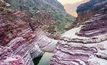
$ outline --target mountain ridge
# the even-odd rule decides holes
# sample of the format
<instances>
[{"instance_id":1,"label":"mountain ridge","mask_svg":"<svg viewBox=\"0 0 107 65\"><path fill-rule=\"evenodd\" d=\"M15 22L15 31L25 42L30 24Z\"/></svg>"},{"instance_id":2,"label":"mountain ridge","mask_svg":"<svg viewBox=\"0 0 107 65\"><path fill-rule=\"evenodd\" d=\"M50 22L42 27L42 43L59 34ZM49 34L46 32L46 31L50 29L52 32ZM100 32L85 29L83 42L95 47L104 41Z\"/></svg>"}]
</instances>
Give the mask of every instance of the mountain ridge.
<instances>
[{"instance_id":1,"label":"mountain ridge","mask_svg":"<svg viewBox=\"0 0 107 65\"><path fill-rule=\"evenodd\" d=\"M54 33L57 32L55 33L60 33L60 34L66 31L65 27L68 23L71 24L75 19L75 17L70 16L72 15L67 14L62 4L60 3L56 0L51 0L53 1L49 0L3 0L7 2L12 6L10 8L14 9L18 9L21 10L22 9L27 10L33 14L33 16L40 18L35 12L40 11L39 13L43 13L43 10L45 15L45 11L49 12L51 16L52 15L54 19L54 21L57 23L51 25L55 27L53 27L54 29L53 28L54 32L49 30L48 29L49 28L51 28L51 26L48 27L48 26L47 25L48 28L47 29L47 31L50 31L50 33ZM47 19L47 24L49 22ZM41 21L44 22L44 20Z\"/></svg>"}]
</instances>

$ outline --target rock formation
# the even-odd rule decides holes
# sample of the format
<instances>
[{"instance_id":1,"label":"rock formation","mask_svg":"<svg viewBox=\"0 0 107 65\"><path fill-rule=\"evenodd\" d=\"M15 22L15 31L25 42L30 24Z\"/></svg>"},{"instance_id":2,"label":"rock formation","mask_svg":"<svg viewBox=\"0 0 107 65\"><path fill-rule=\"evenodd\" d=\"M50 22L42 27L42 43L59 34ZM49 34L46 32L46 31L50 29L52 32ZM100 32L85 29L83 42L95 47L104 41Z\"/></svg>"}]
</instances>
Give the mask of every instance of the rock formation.
<instances>
[{"instance_id":1,"label":"rock formation","mask_svg":"<svg viewBox=\"0 0 107 65\"><path fill-rule=\"evenodd\" d=\"M31 13L26 10L2 10L2 12L0 14L0 65L34 65L33 61L31 60L38 56L42 54L46 51L49 52L53 52L54 50L54 54L51 60L51 61L50 65L107 65L107 40L107 28L106 30L107 24L107 9L106 0L96 0L94 1L93 1L95 5L91 5L92 7L95 6L99 6L102 8L99 8L99 12L93 16L90 20L86 21L84 24L77 28L70 30L62 35L61 39L60 39L57 44L57 40L55 40L46 36L46 33L43 32L41 28L44 27L45 24L40 21L43 21L39 19L34 17ZM42 16L41 13L39 13L39 16ZM85 10L83 9L82 11L84 12ZM100 2L101 2L101 4L97 3ZM50 19L54 19L52 18L50 17ZM92 0L89 1L92 2ZM49 14L49 12L46 13ZM48 18L48 17L49 16L45 17ZM51 0L46 0L49 1ZM56 50L55 48L56 45ZM27 0L23 0L25 1ZM40 1L42 0L38 0ZM33 1L32 3L34 3ZM48 5L50 5L49 3ZM43 16L44 18L44 15Z\"/></svg>"},{"instance_id":2,"label":"rock formation","mask_svg":"<svg viewBox=\"0 0 107 65\"><path fill-rule=\"evenodd\" d=\"M84 23L80 27L74 28L64 33L58 43L54 52L54 54L51 60L51 61L50 65L107 65L107 28L106 30L107 26L107 4L103 5L101 5L102 8L100 8L99 12L96 14L90 19ZM103 4L102 3L94 5L95 6L100 6L100 4ZM93 0L98 2L102 0ZM104 1L102 2L104 3L107 2L106 0ZM88 11L86 10L83 11L84 14L84 11ZM83 5L82 8L84 8ZM88 5L87 3L86 5Z\"/></svg>"},{"instance_id":3,"label":"rock formation","mask_svg":"<svg viewBox=\"0 0 107 65\"><path fill-rule=\"evenodd\" d=\"M107 1L105 0L93 0L95 1L91 0L89 2L82 4L79 6L78 5L77 11L78 15L77 20L79 24L81 24L85 21L89 20L91 18L96 14L100 12L100 11L105 5L106 3L107 5Z\"/></svg>"},{"instance_id":4,"label":"rock formation","mask_svg":"<svg viewBox=\"0 0 107 65\"><path fill-rule=\"evenodd\" d=\"M6 2L10 4L12 6L9 8L13 9L24 10L28 10L31 14L32 12L33 16L41 20L42 20L42 22L46 24L45 29L50 33L55 34L55 33L59 34L60 32L60 34L64 32L65 32L65 25L68 23L70 23L74 21L75 19L75 18L66 13L62 4L57 1L59 0L3 0ZM50 28L53 28L51 31ZM52 23L49 25L47 24ZM53 23L54 21L54 25Z\"/></svg>"},{"instance_id":5,"label":"rock formation","mask_svg":"<svg viewBox=\"0 0 107 65\"><path fill-rule=\"evenodd\" d=\"M0 14L0 65L34 65L33 61L31 60L38 56L44 53L44 51L53 52L54 49L56 45L57 42L58 41L47 37L41 29L41 27L45 24L43 24L36 18L32 17L32 13L31 15L28 11L24 10L10 10L8 11L4 11L1 13Z\"/></svg>"},{"instance_id":6,"label":"rock formation","mask_svg":"<svg viewBox=\"0 0 107 65\"><path fill-rule=\"evenodd\" d=\"M93 0L95 1L91 0L90 1L85 3L78 6L76 11L78 16L74 22L70 25L67 27L65 28L69 29L73 29L72 28L82 24L86 21L90 19L95 15L99 13L102 13L101 8L103 11L103 7L107 4L107 1L105 0Z\"/></svg>"},{"instance_id":7,"label":"rock formation","mask_svg":"<svg viewBox=\"0 0 107 65\"><path fill-rule=\"evenodd\" d=\"M11 48L7 47L0 47L0 65L26 65L23 60L21 56L12 54L13 50L12 52Z\"/></svg>"},{"instance_id":8,"label":"rock formation","mask_svg":"<svg viewBox=\"0 0 107 65\"><path fill-rule=\"evenodd\" d=\"M34 65L33 61L31 60L38 56L42 54L47 51L48 52L53 52L57 43L57 40L51 39L53 38L48 38L46 34L42 30L46 25L55 24L56 22L57 16L60 15L55 13L57 13L61 12L60 11L64 13L63 15L66 16L67 21L69 17L69 15L64 11L62 11L63 8L61 4L58 5L59 2L55 1L52 1L56 3L53 3L49 4L50 2L50 0L44 1L43 3L43 0L0 0L2 4L0 4L1 9L2 7L0 14L0 65ZM6 3L4 3L4 1L8 2L11 6L12 7L7 10L6 7ZM36 7L41 9L35 9L37 4L39 6L38 3L41 3L44 5L39 4L42 6L40 7ZM46 7L44 6L48 6L49 11L45 10ZM58 9L57 7L61 7L62 9ZM35 4L35 7L32 6L32 4ZM62 14L60 14L61 18L63 17ZM12 9L16 9L17 10L12 10ZM51 6L54 5L56 6ZM31 9L30 7L31 5ZM56 20L55 18L56 16ZM61 20L60 22L62 22ZM16 4L13 4L14 3ZM56 15L53 15L54 14Z\"/></svg>"}]
</instances>

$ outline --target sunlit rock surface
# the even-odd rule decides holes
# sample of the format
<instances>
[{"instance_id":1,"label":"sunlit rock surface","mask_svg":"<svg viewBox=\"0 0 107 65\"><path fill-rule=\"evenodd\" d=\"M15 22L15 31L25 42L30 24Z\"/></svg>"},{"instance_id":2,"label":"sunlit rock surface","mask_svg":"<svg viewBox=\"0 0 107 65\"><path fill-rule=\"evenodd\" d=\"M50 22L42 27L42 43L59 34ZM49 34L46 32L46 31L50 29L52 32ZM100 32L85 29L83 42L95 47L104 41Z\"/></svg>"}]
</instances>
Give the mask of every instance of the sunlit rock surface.
<instances>
[{"instance_id":1,"label":"sunlit rock surface","mask_svg":"<svg viewBox=\"0 0 107 65\"><path fill-rule=\"evenodd\" d=\"M51 61L50 65L107 65L107 14L106 10L107 12L107 7L106 7L107 5L106 5L100 10L101 12L95 15L89 20L87 21L82 25L80 27L74 28L64 33L59 41L54 52L54 54L51 60Z\"/></svg>"}]
</instances>

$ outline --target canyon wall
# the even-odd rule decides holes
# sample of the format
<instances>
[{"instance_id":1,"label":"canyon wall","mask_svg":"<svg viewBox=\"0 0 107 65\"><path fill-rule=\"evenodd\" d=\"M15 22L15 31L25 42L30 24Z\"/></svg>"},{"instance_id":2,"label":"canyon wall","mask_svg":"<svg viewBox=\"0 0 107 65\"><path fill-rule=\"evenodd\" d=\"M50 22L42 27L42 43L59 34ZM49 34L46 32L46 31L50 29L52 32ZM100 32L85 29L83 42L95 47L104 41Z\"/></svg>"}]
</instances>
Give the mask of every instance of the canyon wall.
<instances>
[{"instance_id":1,"label":"canyon wall","mask_svg":"<svg viewBox=\"0 0 107 65\"><path fill-rule=\"evenodd\" d=\"M32 13L33 16L40 19L41 22L46 24L44 28L45 30L46 31L50 33L54 34L58 33L56 34L60 34L66 31L65 26L67 24L71 24L71 22L72 22L76 19L65 12L67 11L65 11L63 5L56 0L3 0L5 1L11 5L8 9L12 9L25 10L30 11L28 12ZM49 25L47 24L52 23Z\"/></svg>"},{"instance_id":2,"label":"canyon wall","mask_svg":"<svg viewBox=\"0 0 107 65\"><path fill-rule=\"evenodd\" d=\"M42 54L47 51L49 52L53 52L54 49L56 45L57 41L57 40L52 39L47 37L47 36L41 29L41 28L44 24L41 23L39 19L32 17L32 13L31 15L28 11L24 10L7 10L9 11L5 10L7 11L2 11L2 13L0 13L0 65L34 65L33 61L31 60L38 56Z\"/></svg>"},{"instance_id":3,"label":"canyon wall","mask_svg":"<svg viewBox=\"0 0 107 65\"><path fill-rule=\"evenodd\" d=\"M30 12L27 10L11 10L13 9L5 10L6 5L5 7L4 3L3 5L0 5L1 9L0 18L0 65L34 65L33 61L31 60L38 56L42 54L46 51L49 52L53 52L54 50L54 54L51 60L51 61L50 65L70 65L68 64L77 65L107 65L107 46L107 29L106 31L107 23L107 9L106 0L96 0L94 1L90 0L90 2L95 3L91 5L87 3L86 4L96 8L96 6L102 8L98 8L98 12L90 15L94 17L88 19L88 21L86 21L80 27L70 30L62 35L61 39L57 42L58 41L48 37L47 36L46 32L42 31L42 27L43 29L45 25L46 24L42 22L42 18L41 19L34 17L34 15ZM40 13L44 13L44 10L35 11L37 12L35 13L44 18L47 14L50 16L52 15L50 14L50 13L46 11L47 12L43 15ZM83 8L81 12L81 10L77 10L79 15L79 12L84 13L87 11L87 7L86 9L83 5L81 5L77 8ZM83 18L80 15L77 19L78 21L80 17L81 18L82 21L84 17L87 14L83 14ZM53 17L46 16L47 19L53 19ZM90 7L89 9L88 7L89 10L91 11ZM32 3L34 3L33 0L32 1ZM55 15L53 15L53 16L57 16ZM41 1L43 0L38 0ZM49 2L50 1L46 0ZM50 5L49 3L47 4ZM27 0L23 0L25 1ZM54 6L53 8L55 8ZM52 10L54 11L54 9ZM56 12L52 12L54 13ZM93 11L93 8L92 9Z\"/></svg>"},{"instance_id":4,"label":"canyon wall","mask_svg":"<svg viewBox=\"0 0 107 65\"><path fill-rule=\"evenodd\" d=\"M77 20L79 24L83 24L81 23L84 22L88 20L94 16L95 14L100 13L101 13L101 9L105 6L106 3L107 5L107 1L105 0L93 0L95 1L91 0L89 2L82 4L81 5L77 7L77 11L78 15Z\"/></svg>"},{"instance_id":5,"label":"canyon wall","mask_svg":"<svg viewBox=\"0 0 107 65\"><path fill-rule=\"evenodd\" d=\"M74 22L66 28L68 29L72 29L74 27L78 26L82 24L86 21L93 17L95 14L102 13L103 9L103 8L107 3L107 1L105 0L93 0L95 1L91 0L78 6L76 11L78 16ZM101 10L102 8L102 12Z\"/></svg>"},{"instance_id":6,"label":"canyon wall","mask_svg":"<svg viewBox=\"0 0 107 65\"><path fill-rule=\"evenodd\" d=\"M87 16L86 19L89 15L89 17L87 21L84 21L83 25L78 26L80 27L74 28L64 33L56 46L54 53L54 55L52 56L50 65L107 65L107 28L106 30L107 26L107 4L104 4L105 3L107 2L106 0L90 0L90 2L94 2L95 3L99 2L98 4L90 5L92 6L88 8L88 12L90 9L90 11L94 13L94 14L89 14L91 13L90 12L86 14L85 12L87 12L87 6L84 6L84 4L79 6L78 8L80 7L84 8L77 11L80 13L80 10L82 14L83 12L83 15L79 16L80 20L83 20L84 16L88 15ZM98 6L102 7L98 10L95 10L98 12L91 11L92 7L94 7L94 6ZM89 2L85 4L85 5L89 5ZM91 19L90 16L90 15L91 15ZM103 6L102 4L103 3Z\"/></svg>"}]
</instances>

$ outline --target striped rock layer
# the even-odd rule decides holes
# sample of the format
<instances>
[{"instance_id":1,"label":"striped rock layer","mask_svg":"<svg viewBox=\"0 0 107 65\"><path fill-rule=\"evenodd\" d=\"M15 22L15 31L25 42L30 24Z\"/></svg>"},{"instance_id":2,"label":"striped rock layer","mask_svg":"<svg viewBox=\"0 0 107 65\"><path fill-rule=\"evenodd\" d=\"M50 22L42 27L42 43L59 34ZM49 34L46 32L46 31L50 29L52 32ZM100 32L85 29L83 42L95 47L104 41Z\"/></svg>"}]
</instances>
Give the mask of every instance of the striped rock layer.
<instances>
[{"instance_id":1,"label":"striped rock layer","mask_svg":"<svg viewBox=\"0 0 107 65\"><path fill-rule=\"evenodd\" d=\"M54 55L52 56L50 65L107 65L107 24L106 26L107 22L107 5L104 5L106 6L101 9L102 13L99 13L95 15L89 20L84 23L84 24L79 27L72 29L64 33L59 41L54 52Z\"/></svg>"},{"instance_id":2,"label":"striped rock layer","mask_svg":"<svg viewBox=\"0 0 107 65\"><path fill-rule=\"evenodd\" d=\"M15 10L10 11L12 10L8 11L5 11L0 14L0 65L34 65L33 60L33 59L42 54L46 51L53 52L54 48L55 50L55 46L57 42L57 41L53 39L47 37L44 32L40 29L42 24L39 22L38 22L39 20L33 17L32 16L28 11L22 10L23 11Z\"/></svg>"}]
</instances>

